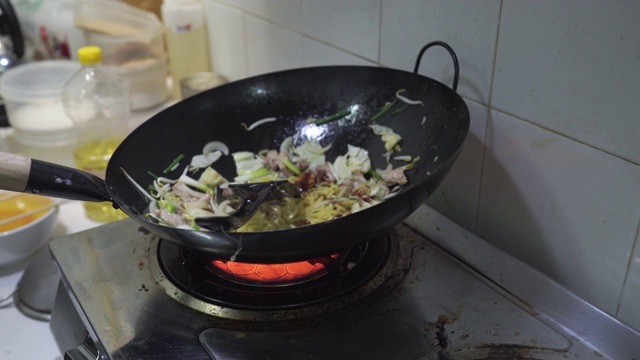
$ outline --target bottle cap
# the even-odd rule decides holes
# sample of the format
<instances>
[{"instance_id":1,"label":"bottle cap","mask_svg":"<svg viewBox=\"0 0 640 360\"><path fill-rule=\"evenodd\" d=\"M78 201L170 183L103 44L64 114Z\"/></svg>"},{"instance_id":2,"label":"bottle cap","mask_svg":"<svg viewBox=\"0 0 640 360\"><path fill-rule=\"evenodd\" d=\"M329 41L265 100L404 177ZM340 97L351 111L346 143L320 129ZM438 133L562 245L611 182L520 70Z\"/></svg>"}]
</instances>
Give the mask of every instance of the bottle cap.
<instances>
[{"instance_id":1,"label":"bottle cap","mask_svg":"<svg viewBox=\"0 0 640 360\"><path fill-rule=\"evenodd\" d=\"M81 64L86 65L94 65L100 63L102 59L101 48L97 46L85 46L78 49L78 59Z\"/></svg>"}]
</instances>

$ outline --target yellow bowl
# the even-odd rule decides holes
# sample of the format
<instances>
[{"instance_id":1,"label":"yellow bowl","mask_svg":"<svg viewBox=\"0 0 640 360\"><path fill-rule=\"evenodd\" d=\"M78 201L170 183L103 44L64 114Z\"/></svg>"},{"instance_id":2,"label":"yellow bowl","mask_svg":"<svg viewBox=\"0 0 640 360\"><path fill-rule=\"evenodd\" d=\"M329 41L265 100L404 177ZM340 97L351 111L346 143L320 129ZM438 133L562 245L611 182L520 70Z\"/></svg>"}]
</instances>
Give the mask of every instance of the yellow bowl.
<instances>
[{"instance_id":1,"label":"yellow bowl","mask_svg":"<svg viewBox=\"0 0 640 360\"><path fill-rule=\"evenodd\" d=\"M56 223L58 210L56 200L46 197L27 194L19 194L4 192L0 192L0 274L17 271L26 266L28 260L48 243ZM5 223L5 221L14 217L19 217L15 220ZM43 208L43 211L36 211Z\"/></svg>"}]
</instances>

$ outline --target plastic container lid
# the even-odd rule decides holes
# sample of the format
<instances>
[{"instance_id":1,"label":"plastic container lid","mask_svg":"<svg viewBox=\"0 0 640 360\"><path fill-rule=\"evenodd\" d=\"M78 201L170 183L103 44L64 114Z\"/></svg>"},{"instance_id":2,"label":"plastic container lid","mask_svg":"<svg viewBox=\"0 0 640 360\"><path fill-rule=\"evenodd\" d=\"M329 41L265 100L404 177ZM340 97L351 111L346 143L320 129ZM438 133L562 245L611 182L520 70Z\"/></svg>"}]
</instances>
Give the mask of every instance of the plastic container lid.
<instances>
[{"instance_id":1,"label":"plastic container lid","mask_svg":"<svg viewBox=\"0 0 640 360\"><path fill-rule=\"evenodd\" d=\"M17 66L6 71L0 78L0 94L5 100L21 102L27 102L38 101L50 98L59 98L65 84L80 67L79 63L69 60L44 60Z\"/></svg>"}]
</instances>

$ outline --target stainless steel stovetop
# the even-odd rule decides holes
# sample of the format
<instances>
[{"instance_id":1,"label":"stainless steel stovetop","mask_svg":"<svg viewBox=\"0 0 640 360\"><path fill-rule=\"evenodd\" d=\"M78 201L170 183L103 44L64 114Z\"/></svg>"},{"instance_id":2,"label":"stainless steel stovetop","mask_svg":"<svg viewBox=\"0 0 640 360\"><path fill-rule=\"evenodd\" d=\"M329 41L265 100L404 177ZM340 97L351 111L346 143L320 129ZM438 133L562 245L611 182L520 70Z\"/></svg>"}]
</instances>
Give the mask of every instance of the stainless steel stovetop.
<instances>
[{"instance_id":1,"label":"stainless steel stovetop","mask_svg":"<svg viewBox=\"0 0 640 360\"><path fill-rule=\"evenodd\" d=\"M536 272L518 274L523 282L531 281L530 298L523 298L510 292L499 279L491 279L483 269L472 268L405 225L399 225L390 232L392 248L387 265L366 285L343 297L307 307L273 311L241 310L208 304L180 290L164 276L157 260L158 238L143 231L130 219L54 240L50 247L62 277L50 325L59 347L71 359L279 359L583 359L640 359L640 335L553 284L540 286L542 277ZM510 266L515 272L524 267L510 259L491 266Z\"/></svg>"}]
</instances>

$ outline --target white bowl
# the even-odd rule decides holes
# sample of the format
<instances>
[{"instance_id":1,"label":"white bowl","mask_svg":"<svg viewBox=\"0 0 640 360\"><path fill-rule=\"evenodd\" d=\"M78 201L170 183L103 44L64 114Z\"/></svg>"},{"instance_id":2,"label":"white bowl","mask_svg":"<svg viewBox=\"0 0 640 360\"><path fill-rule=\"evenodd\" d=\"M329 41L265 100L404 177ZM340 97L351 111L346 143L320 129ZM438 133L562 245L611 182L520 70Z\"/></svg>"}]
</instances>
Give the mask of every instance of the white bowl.
<instances>
[{"instance_id":1,"label":"white bowl","mask_svg":"<svg viewBox=\"0 0 640 360\"><path fill-rule=\"evenodd\" d=\"M9 224L0 225L0 274L6 274L23 269L28 263L32 256L48 244L56 224L58 211L57 201L51 198L27 194L19 194L9 197L7 192L0 192L0 221L5 220L18 214L24 214L47 206L47 208L32 215L24 217Z\"/></svg>"}]
</instances>

